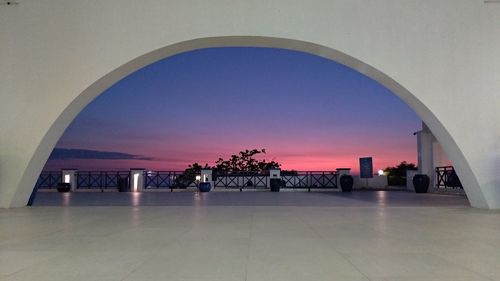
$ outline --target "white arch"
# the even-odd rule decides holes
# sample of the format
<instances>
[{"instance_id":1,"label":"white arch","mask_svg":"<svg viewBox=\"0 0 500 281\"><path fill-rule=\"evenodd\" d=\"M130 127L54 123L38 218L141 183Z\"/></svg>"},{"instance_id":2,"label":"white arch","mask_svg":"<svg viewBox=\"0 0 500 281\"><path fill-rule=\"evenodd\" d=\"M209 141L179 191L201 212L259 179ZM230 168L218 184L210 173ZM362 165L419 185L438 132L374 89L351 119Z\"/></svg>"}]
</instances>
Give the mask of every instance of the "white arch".
<instances>
[{"instance_id":1,"label":"white arch","mask_svg":"<svg viewBox=\"0 0 500 281\"><path fill-rule=\"evenodd\" d=\"M471 175L473 174L465 158L445 128L427 107L406 89L384 73L344 53L312 43L289 39L265 37L241 36L230 36L226 37L217 37L201 38L182 42L155 50L134 59L124 64L95 82L82 92L62 113L56 120L43 139L32 160L30 165L36 165L35 170L41 170L40 163L37 159L43 159L47 157L47 152L52 151L58 139L53 136L61 136L72 121L90 102L104 91L123 78L139 69L155 62L177 54L193 50L212 47L270 47L305 52L323 57L343 64L360 72L382 84L402 99L420 116L425 123L429 125L439 138L440 143L444 143L445 150L452 152L459 161L465 164L460 166L458 173ZM28 169L21 180L27 184L20 186L28 189L34 185L35 179ZM470 178L465 192L474 194L470 189ZM473 198L472 200L482 200Z\"/></svg>"},{"instance_id":2,"label":"white arch","mask_svg":"<svg viewBox=\"0 0 500 281\"><path fill-rule=\"evenodd\" d=\"M404 1L396 0L356 1L337 0L211 1L188 0L182 1L124 0L91 1L23 0L18 6L0 7L0 207L24 206L42 166L65 128L84 106L113 83L142 66L180 52L206 47L227 46L266 46L303 51L338 61L365 74L389 88L413 108L434 133L455 166L473 207L500 208L500 115L500 64L500 5L486 5L483 1L455 0Z\"/></svg>"}]
</instances>

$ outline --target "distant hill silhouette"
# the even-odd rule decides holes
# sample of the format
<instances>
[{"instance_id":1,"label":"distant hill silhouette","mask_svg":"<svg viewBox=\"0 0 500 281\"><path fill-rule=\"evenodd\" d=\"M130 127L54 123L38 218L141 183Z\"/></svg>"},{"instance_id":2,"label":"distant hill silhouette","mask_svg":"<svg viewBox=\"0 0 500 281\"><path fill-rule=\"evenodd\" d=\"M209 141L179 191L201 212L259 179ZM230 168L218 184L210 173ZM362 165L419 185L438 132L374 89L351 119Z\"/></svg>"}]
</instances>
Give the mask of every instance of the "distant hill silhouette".
<instances>
[{"instance_id":1,"label":"distant hill silhouette","mask_svg":"<svg viewBox=\"0 0 500 281\"><path fill-rule=\"evenodd\" d=\"M55 148L48 159L53 160L76 159L108 159L121 160L125 159L142 160L153 160L154 158L141 155L135 155L126 153L110 151L102 151L82 149Z\"/></svg>"}]
</instances>

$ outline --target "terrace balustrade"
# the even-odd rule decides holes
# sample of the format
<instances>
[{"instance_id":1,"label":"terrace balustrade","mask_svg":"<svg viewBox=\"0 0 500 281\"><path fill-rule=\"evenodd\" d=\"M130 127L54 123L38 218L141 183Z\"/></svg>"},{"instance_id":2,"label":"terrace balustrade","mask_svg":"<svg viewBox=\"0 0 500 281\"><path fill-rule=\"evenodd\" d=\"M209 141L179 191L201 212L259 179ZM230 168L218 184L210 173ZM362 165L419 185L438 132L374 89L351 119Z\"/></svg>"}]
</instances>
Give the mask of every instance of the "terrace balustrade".
<instances>
[{"instance_id":1,"label":"terrace balustrade","mask_svg":"<svg viewBox=\"0 0 500 281\"><path fill-rule=\"evenodd\" d=\"M273 178L281 178L283 181L283 188L288 188L297 189L301 188L310 190L315 188L338 189L338 181L339 175L338 171L283 171L276 177L273 170ZM261 172L221 172L213 171L212 179L209 179L213 184L216 189L253 189L267 189L270 187L269 180L271 178L269 171ZM141 183L144 191L153 190L168 190L194 188L198 187L199 177L188 176L183 171L148 171L146 170L142 172ZM76 183L76 190L107 190L118 189L120 179L130 179L131 175L131 171L74 171L74 180ZM62 171L43 171L40 175L35 189L55 189L58 183L63 181Z\"/></svg>"},{"instance_id":2,"label":"terrace balustrade","mask_svg":"<svg viewBox=\"0 0 500 281\"><path fill-rule=\"evenodd\" d=\"M459 178L455 171L453 166L444 166L442 167L437 167L435 168L436 174L436 189L441 190L458 190L463 189L462 183L461 183Z\"/></svg>"}]
</instances>

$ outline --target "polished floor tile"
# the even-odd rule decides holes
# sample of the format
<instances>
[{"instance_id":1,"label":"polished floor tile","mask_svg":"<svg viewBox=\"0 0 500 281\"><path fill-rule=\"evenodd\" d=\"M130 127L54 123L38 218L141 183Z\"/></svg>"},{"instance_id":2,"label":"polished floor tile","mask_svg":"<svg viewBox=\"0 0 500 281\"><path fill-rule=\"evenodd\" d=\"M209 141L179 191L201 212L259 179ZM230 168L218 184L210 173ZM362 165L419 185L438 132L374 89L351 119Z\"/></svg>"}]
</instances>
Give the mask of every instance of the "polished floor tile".
<instances>
[{"instance_id":1,"label":"polished floor tile","mask_svg":"<svg viewBox=\"0 0 500 281\"><path fill-rule=\"evenodd\" d=\"M96 199L98 194L71 194L74 205L64 203L60 196L69 196L55 193L38 196L38 203L36 207L0 210L0 280L110 280L114 281L153 280L243 280L250 281L273 280L361 280L365 281L426 280L500 280L500 212L470 208L463 196L433 195L419 195L402 192L356 192L352 194L236 192L228 194L220 192L211 194L163 193L156 198L146 194L132 203L131 194L112 194Z\"/></svg>"}]
</instances>

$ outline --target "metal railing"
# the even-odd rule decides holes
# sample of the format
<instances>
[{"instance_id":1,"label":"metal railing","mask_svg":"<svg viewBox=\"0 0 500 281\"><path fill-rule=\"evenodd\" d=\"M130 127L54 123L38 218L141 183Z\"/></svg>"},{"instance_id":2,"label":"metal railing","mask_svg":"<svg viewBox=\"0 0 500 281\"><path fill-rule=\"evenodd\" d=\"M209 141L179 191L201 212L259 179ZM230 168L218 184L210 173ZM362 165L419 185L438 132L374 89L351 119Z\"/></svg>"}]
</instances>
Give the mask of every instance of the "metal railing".
<instances>
[{"instance_id":1,"label":"metal railing","mask_svg":"<svg viewBox=\"0 0 500 281\"><path fill-rule=\"evenodd\" d=\"M114 189L118 188L118 183L120 179L127 179L130 175L130 171L79 171L74 174L76 175L77 189Z\"/></svg>"},{"instance_id":2,"label":"metal railing","mask_svg":"<svg viewBox=\"0 0 500 281\"><path fill-rule=\"evenodd\" d=\"M213 177L214 187L232 189L237 188L241 190L245 188L262 189L268 188L269 173L238 172L223 173L219 172L214 172Z\"/></svg>"},{"instance_id":3,"label":"metal railing","mask_svg":"<svg viewBox=\"0 0 500 281\"><path fill-rule=\"evenodd\" d=\"M172 192L174 188L175 189L183 189L189 187L196 187L196 180L190 177L185 176L183 171L144 171L144 189L171 189Z\"/></svg>"},{"instance_id":4,"label":"metal railing","mask_svg":"<svg viewBox=\"0 0 500 281\"><path fill-rule=\"evenodd\" d=\"M299 171L295 172L286 172L282 173L281 177L284 182L284 188L306 188L310 190L316 188L338 188L337 181L338 177L338 173L335 171Z\"/></svg>"},{"instance_id":5,"label":"metal railing","mask_svg":"<svg viewBox=\"0 0 500 281\"><path fill-rule=\"evenodd\" d=\"M281 171L281 177L283 184L282 188L306 188L310 190L316 188L328 188L337 189L338 173L335 171ZM213 178L214 187L218 188L235 189L265 189L269 188L270 180L269 172L224 172L224 173L213 171ZM144 171L143 176L143 186L145 190L164 189L184 189L188 187L196 187L198 182L193 175L186 175L181 171ZM118 189L121 179L130 179L130 171L75 171L76 188L80 190L107 189ZM37 189L55 189L62 180L62 171L43 171L39 177L36 186Z\"/></svg>"},{"instance_id":6,"label":"metal railing","mask_svg":"<svg viewBox=\"0 0 500 281\"><path fill-rule=\"evenodd\" d=\"M455 171L453 166L445 166L443 167L437 167L435 168L436 174L436 188L439 189L463 189L463 187L458 176Z\"/></svg>"},{"instance_id":7,"label":"metal railing","mask_svg":"<svg viewBox=\"0 0 500 281\"><path fill-rule=\"evenodd\" d=\"M53 189L57 188L57 185L62 182L62 172L60 171L42 171L36 183L35 188L36 189Z\"/></svg>"}]
</instances>

